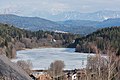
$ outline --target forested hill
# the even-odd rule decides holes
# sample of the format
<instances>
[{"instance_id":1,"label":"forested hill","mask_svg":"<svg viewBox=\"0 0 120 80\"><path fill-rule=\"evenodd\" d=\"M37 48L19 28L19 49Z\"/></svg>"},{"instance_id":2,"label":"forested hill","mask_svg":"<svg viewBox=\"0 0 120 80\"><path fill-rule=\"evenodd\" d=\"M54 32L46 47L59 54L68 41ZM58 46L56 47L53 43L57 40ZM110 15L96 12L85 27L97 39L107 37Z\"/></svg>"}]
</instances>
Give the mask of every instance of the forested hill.
<instances>
[{"instance_id":1,"label":"forested hill","mask_svg":"<svg viewBox=\"0 0 120 80\"><path fill-rule=\"evenodd\" d=\"M97 29L99 28L95 27L88 25L90 26L83 25L79 25L79 23L76 27L76 20L75 23L71 23L74 25L66 25L53 21L52 21L45 19L37 17L27 17L19 16L11 14L0 14L0 23L5 23L14 25L16 27L28 30L35 31L39 30L50 31L57 31L55 30L59 31L70 32L70 33L81 34L85 35L90 33L96 30ZM81 22L80 20L80 23L84 23L83 22L87 24L90 22L85 21ZM92 23L96 21L91 21L90 23L92 24Z\"/></svg>"},{"instance_id":2,"label":"forested hill","mask_svg":"<svg viewBox=\"0 0 120 80\"><path fill-rule=\"evenodd\" d=\"M105 46L109 44L116 49L120 48L120 27L112 27L108 28L105 28L98 30L95 32L93 32L93 33L81 38L76 39L75 43L73 44L76 45L76 51L79 52L92 52L92 51L88 45L88 44L93 43L95 43L99 49L104 50Z\"/></svg>"},{"instance_id":3,"label":"forested hill","mask_svg":"<svg viewBox=\"0 0 120 80\"><path fill-rule=\"evenodd\" d=\"M45 31L41 31L43 30L36 31L34 32L21 29L17 28L13 26L11 26L7 24L0 24L0 50L2 50L4 54L5 54L10 58L11 58L15 57L16 51L17 50L19 50L25 48L30 48L45 47L65 47L70 44L77 38L80 36L78 35L67 33L60 33Z\"/></svg>"}]
</instances>

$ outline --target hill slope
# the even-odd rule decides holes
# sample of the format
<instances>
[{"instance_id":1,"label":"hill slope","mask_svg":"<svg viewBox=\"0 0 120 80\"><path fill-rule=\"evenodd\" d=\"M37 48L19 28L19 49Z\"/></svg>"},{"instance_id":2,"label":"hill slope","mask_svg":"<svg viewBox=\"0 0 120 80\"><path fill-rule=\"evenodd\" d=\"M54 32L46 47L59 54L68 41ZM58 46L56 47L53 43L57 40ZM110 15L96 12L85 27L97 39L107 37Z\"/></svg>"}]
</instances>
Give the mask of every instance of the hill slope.
<instances>
[{"instance_id":1,"label":"hill slope","mask_svg":"<svg viewBox=\"0 0 120 80\"><path fill-rule=\"evenodd\" d=\"M66 47L74 41L72 40L74 40L80 36L81 35L77 35L69 33L60 33L56 32L44 31L40 30L38 31L34 31L34 32L22 29L17 28L13 26L11 26L7 24L0 24L0 48L1 48L5 49L5 53L4 54L8 56L6 57L13 58L14 58L16 54L16 50L19 50L25 48L31 48L46 47Z\"/></svg>"},{"instance_id":2,"label":"hill slope","mask_svg":"<svg viewBox=\"0 0 120 80\"><path fill-rule=\"evenodd\" d=\"M98 29L100 28L96 26L99 22L95 21L85 20L69 20L65 21L62 21L56 22L63 25L69 28L67 29L68 31L68 32L80 34L86 35L91 33L97 30Z\"/></svg>"},{"instance_id":3,"label":"hill slope","mask_svg":"<svg viewBox=\"0 0 120 80\"><path fill-rule=\"evenodd\" d=\"M109 27L116 26L120 26L120 18L112 18L105 20L101 22L98 24L95 25L98 27L102 27L100 28Z\"/></svg>"},{"instance_id":4,"label":"hill slope","mask_svg":"<svg viewBox=\"0 0 120 80\"><path fill-rule=\"evenodd\" d=\"M2 23L6 23L11 24L20 28L24 28L24 29L36 31L37 30L56 30L61 27L63 26L61 25L60 25L52 21L41 18L35 17L23 17L10 14L5 14L7 15L2 14L4 15L0 15L0 22Z\"/></svg>"},{"instance_id":5,"label":"hill slope","mask_svg":"<svg viewBox=\"0 0 120 80\"><path fill-rule=\"evenodd\" d=\"M110 18L106 20L99 22L101 21L97 21L83 20L73 20L61 21L57 22L65 26L71 26L76 27L81 26L85 26L89 28L92 27L97 29L102 28L116 26L120 26L120 18Z\"/></svg>"},{"instance_id":6,"label":"hill slope","mask_svg":"<svg viewBox=\"0 0 120 80\"><path fill-rule=\"evenodd\" d=\"M119 44L120 40L120 27L110 27L112 28L107 28L101 29L95 32L93 32L93 33L81 38L76 39L75 43L74 44L76 47L77 45L76 50L76 51L81 52L89 52L89 49L91 47L88 47L89 43L95 43L98 47L99 49L104 50L105 49L105 45L108 45L109 42L110 44L113 48L118 49L120 48L120 42ZM91 53L92 51L93 50L90 51Z\"/></svg>"},{"instance_id":7,"label":"hill slope","mask_svg":"<svg viewBox=\"0 0 120 80\"><path fill-rule=\"evenodd\" d=\"M73 33L82 34L86 34L86 33L88 34L94 31L90 30L88 32L87 29L91 29L95 30L93 29L95 28L88 25L86 26L85 24L84 26L82 25L77 24L79 25L74 25L74 23L72 27L71 25L69 26L59 23L55 22L41 18L37 17L23 17L10 14L5 14L7 15L0 15L0 22L3 23L11 24L19 28L25 29L28 30L36 31L40 30L49 31L57 31L55 30L61 31ZM79 29L80 27L81 29L81 30ZM83 27L84 29L82 29ZM85 25L85 28L84 27Z\"/></svg>"}]
</instances>

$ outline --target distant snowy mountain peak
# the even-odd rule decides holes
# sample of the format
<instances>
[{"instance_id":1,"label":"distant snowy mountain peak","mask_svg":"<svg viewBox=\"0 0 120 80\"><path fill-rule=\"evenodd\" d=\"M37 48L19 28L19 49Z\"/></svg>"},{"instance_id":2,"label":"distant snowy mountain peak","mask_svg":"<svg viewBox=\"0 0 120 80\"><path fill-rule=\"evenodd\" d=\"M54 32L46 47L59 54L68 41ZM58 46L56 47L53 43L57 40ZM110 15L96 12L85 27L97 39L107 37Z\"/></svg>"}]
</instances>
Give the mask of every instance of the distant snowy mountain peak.
<instances>
[{"instance_id":1,"label":"distant snowy mountain peak","mask_svg":"<svg viewBox=\"0 0 120 80\"><path fill-rule=\"evenodd\" d=\"M103 16L104 20L106 20L110 18L110 17Z\"/></svg>"},{"instance_id":2,"label":"distant snowy mountain peak","mask_svg":"<svg viewBox=\"0 0 120 80\"><path fill-rule=\"evenodd\" d=\"M95 16L99 18L100 16L102 21L105 20L106 20L110 18L120 18L120 11L111 11L105 10L103 11L99 11L97 12L97 16Z\"/></svg>"},{"instance_id":3,"label":"distant snowy mountain peak","mask_svg":"<svg viewBox=\"0 0 120 80\"><path fill-rule=\"evenodd\" d=\"M38 15L41 17L46 16L44 18L54 21L58 21L73 20L88 20L97 21L101 21L111 18L120 18L120 11L111 11L107 10L99 11L91 13L84 13L73 11L64 12L66 11L60 11L59 13L58 9L56 13L56 10L52 10L52 13L49 13L49 15L45 15L47 14L40 16L42 15Z\"/></svg>"}]
</instances>

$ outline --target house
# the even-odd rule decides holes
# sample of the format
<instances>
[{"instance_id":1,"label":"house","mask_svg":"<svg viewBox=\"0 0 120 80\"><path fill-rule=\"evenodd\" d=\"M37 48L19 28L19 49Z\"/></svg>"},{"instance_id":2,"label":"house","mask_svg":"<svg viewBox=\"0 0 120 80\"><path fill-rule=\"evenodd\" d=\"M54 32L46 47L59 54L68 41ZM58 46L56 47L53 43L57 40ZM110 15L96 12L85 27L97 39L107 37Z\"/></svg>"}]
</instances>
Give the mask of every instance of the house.
<instances>
[{"instance_id":1,"label":"house","mask_svg":"<svg viewBox=\"0 0 120 80\"><path fill-rule=\"evenodd\" d=\"M52 78L47 74L42 74L38 76L37 80L52 80Z\"/></svg>"},{"instance_id":2,"label":"house","mask_svg":"<svg viewBox=\"0 0 120 80\"><path fill-rule=\"evenodd\" d=\"M72 80L77 80L77 73L76 73L72 75Z\"/></svg>"}]
</instances>

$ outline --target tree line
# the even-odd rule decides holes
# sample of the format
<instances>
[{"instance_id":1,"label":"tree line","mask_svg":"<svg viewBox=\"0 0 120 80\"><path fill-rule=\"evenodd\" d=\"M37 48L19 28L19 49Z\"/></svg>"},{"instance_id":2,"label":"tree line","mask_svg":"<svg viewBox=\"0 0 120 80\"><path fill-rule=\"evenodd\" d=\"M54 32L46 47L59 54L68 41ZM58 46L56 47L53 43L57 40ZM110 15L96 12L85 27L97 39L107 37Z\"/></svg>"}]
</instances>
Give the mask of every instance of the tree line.
<instances>
[{"instance_id":1,"label":"tree line","mask_svg":"<svg viewBox=\"0 0 120 80\"><path fill-rule=\"evenodd\" d=\"M109 28L104 28L96 31L86 36L76 39L75 44L74 42L74 46L76 46L76 51L79 52L94 52L94 50L90 48L91 43L97 44L96 45L101 51L103 51L104 54L106 48L105 45L110 44L111 46L112 47L118 50L120 50L120 42L119 44L120 40L120 27L107 27Z\"/></svg>"},{"instance_id":2,"label":"tree line","mask_svg":"<svg viewBox=\"0 0 120 80\"><path fill-rule=\"evenodd\" d=\"M80 37L80 35L68 33L61 33L46 31L41 30L35 31L30 31L23 29L16 28L15 26L6 24L0 24L0 48L4 48L6 50L4 51L7 56L11 58L15 56L11 56L16 54L14 53L13 55L12 52L15 52L15 48L17 50L24 48L34 48L46 46L47 48L48 46L51 47L49 46L54 47L66 47L70 44L73 43L73 39L74 40L79 37Z\"/></svg>"}]
</instances>

